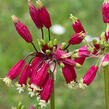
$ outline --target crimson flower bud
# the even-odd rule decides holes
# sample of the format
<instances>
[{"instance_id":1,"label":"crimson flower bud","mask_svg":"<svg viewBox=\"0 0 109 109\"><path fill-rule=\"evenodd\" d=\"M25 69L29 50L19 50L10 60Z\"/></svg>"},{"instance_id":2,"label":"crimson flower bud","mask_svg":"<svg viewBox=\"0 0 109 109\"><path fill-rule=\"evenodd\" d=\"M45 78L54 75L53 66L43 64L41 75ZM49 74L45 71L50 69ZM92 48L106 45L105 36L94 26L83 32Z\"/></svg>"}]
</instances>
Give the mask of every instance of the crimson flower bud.
<instances>
[{"instance_id":1,"label":"crimson flower bud","mask_svg":"<svg viewBox=\"0 0 109 109\"><path fill-rule=\"evenodd\" d=\"M31 0L28 0L28 3L30 15L33 21L38 29L42 28L43 26L39 18L39 12L37 8L34 8L36 7L32 4Z\"/></svg>"},{"instance_id":2,"label":"crimson flower bud","mask_svg":"<svg viewBox=\"0 0 109 109\"><path fill-rule=\"evenodd\" d=\"M72 17L72 13L70 17L72 19L73 23L72 25L74 30L76 33L81 33L79 32L85 33L85 31L79 19L73 16Z\"/></svg>"},{"instance_id":3,"label":"crimson flower bud","mask_svg":"<svg viewBox=\"0 0 109 109\"><path fill-rule=\"evenodd\" d=\"M85 36L85 34L83 33L77 33L75 34L74 34L68 42L68 43L72 45L76 44L80 44L84 38Z\"/></svg>"},{"instance_id":4,"label":"crimson flower bud","mask_svg":"<svg viewBox=\"0 0 109 109\"><path fill-rule=\"evenodd\" d=\"M11 80L15 79L20 73L23 68L25 64L25 60L23 59L22 59L12 67L9 72L6 78L4 78L4 81L8 86L11 85Z\"/></svg>"},{"instance_id":5,"label":"crimson flower bud","mask_svg":"<svg viewBox=\"0 0 109 109\"><path fill-rule=\"evenodd\" d=\"M44 85L43 89L40 93L40 101L39 105L41 105L41 107L45 107L46 105L46 104L50 98L52 94L53 89L54 81L52 78L48 78L48 79Z\"/></svg>"},{"instance_id":6,"label":"crimson flower bud","mask_svg":"<svg viewBox=\"0 0 109 109\"><path fill-rule=\"evenodd\" d=\"M42 24L45 25L46 28L50 28L52 24L51 23L50 15L49 14L47 10L42 4L39 0L37 1L36 2L37 7L38 5L39 11L39 18Z\"/></svg>"},{"instance_id":7,"label":"crimson flower bud","mask_svg":"<svg viewBox=\"0 0 109 109\"><path fill-rule=\"evenodd\" d=\"M89 86L91 84L94 79L96 75L96 73L98 69L98 67L94 65L91 66L91 67L82 79L82 81L80 82L83 82L79 84L82 84L79 86L84 88L85 85Z\"/></svg>"},{"instance_id":8,"label":"crimson flower bud","mask_svg":"<svg viewBox=\"0 0 109 109\"><path fill-rule=\"evenodd\" d=\"M14 14L12 17L12 19L15 25L16 29L18 33L25 41L29 43L33 41L31 40L33 40L31 35L27 27L25 26L27 25L25 25L21 22L20 21Z\"/></svg>"},{"instance_id":9,"label":"crimson flower bud","mask_svg":"<svg viewBox=\"0 0 109 109\"><path fill-rule=\"evenodd\" d=\"M73 81L73 80L76 81L76 76L77 78L76 73L74 69L75 68L67 64L65 64L65 65L62 69L64 77L67 83L69 83Z\"/></svg>"},{"instance_id":10,"label":"crimson flower bud","mask_svg":"<svg viewBox=\"0 0 109 109\"><path fill-rule=\"evenodd\" d=\"M48 73L49 65L45 63L39 70L38 72L37 70L37 73L34 78L32 82L31 83L31 87L34 88L39 89L40 91L40 89L43 85L46 79Z\"/></svg>"},{"instance_id":11,"label":"crimson flower bud","mask_svg":"<svg viewBox=\"0 0 109 109\"><path fill-rule=\"evenodd\" d=\"M104 23L109 23L109 3L105 3L105 1L102 6L102 11L103 19Z\"/></svg>"}]
</instances>

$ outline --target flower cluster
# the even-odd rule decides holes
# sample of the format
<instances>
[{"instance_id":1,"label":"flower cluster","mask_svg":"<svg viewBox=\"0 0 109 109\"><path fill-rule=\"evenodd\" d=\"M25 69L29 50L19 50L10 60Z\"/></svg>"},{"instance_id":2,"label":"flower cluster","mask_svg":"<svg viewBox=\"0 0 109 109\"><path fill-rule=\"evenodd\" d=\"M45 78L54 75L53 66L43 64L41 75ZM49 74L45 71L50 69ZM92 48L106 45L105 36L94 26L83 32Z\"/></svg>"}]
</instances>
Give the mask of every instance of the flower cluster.
<instances>
[{"instance_id":1,"label":"flower cluster","mask_svg":"<svg viewBox=\"0 0 109 109\"><path fill-rule=\"evenodd\" d=\"M85 40L86 33L80 20L74 16L70 15L70 17L72 21L72 26L75 32L69 40L67 45L65 42L64 42L58 45L56 40L55 38L52 42L50 38L50 33L51 21L50 16L47 10L43 4L38 0L36 3L37 8L35 7L31 1L32 0L28 0L29 12L32 19L37 28L41 30L42 34L42 38L40 41L40 52L34 45L32 36L26 25L21 22L14 14L12 17L12 19L15 25L16 29L18 33L27 43L31 43L35 50L35 52L29 54L23 59L22 59L15 64L11 69L8 74L3 80L8 86L11 86L13 80L19 76L20 74L18 82L16 85L19 92L20 93L24 91L27 88L31 97L36 96L38 101L38 105L42 107L46 106L52 94L54 83L56 76L56 69L58 64L62 69L62 73L65 79L67 86L74 89L77 88L84 88L90 85L94 79L98 70L98 69L101 65L105 66L109 64L109 24L108 26L109 20L109 1L105 1L103 4L102 9L103 19L104 23L107 23L107 30L101 34L99 43L96 39L95 39L89 43ZM87 72L81 79L82 80L77 80L77 76L75 68L79 68L83 65L85 60L90 57L98 59L96 64L91 66L89 70ZM77 44L79 44L84 40L86 44L78 49L73 51L69 52L68 47ZM48 29L48 33L49 33L48 37L49 41L47 43L44 39L44 34L43 29L44 27ZM31 58L28 64L26 61L28 57L32 57Z\"/></svg>"}]
</instances>

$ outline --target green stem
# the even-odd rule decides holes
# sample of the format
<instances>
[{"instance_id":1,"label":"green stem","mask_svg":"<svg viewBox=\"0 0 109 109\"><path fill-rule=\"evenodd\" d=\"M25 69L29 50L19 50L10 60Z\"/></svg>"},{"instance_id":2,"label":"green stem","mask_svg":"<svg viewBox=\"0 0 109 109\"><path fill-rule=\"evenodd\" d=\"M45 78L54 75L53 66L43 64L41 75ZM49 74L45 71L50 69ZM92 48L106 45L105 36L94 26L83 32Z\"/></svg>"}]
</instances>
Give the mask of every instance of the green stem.
<instances>
[{"instance_id":1,"label":"green stem","mask_svg":"<svg viewBox=\"0 0 109 109\"><path fill-rule=\"evenodd\" d=\"M55 95L54 86L53 88L52 95L50 100L51 108L51 109L55 109Z\"/></svg>"},{"instance_id":2,"label":"green stem","mask_svg":"<svg viewBox=\"0 0 109 109\"><path fill-rule=\"evenodd\" d=\"M104 76L105 88L105 97L106 109L109 109L109 65L108 65L104 67Z\"/></svg>"}]
</instances>

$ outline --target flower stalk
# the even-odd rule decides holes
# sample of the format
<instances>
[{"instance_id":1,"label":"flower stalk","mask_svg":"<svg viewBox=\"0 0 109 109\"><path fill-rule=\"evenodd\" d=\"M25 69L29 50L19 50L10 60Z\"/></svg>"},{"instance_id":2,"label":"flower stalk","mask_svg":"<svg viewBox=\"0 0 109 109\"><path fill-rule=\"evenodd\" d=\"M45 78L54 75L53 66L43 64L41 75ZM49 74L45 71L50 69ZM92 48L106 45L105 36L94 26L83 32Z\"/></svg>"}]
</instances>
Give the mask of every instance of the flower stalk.
<instances>
[{"instance_id":1,"label":"flower stalk","mask_svg":"<svg viewBox=\"0 0 109 109\"><path fill-rule=\"evenodd\" d=\"M55 109L55 92L54 87L53 85L53 89L50 101L51 109Z\"/></svg>"},{"instance_id":2,"label":"flower stalk","mask_svg":"<svg viewBox=\"0 0 109 109\"><path fill-rule=\"evenodd\" d=\"M109 65L108 65L104 67L104 78L105 90L105 97L106 109L109 109Z\"/></svg>"}]
</instances>

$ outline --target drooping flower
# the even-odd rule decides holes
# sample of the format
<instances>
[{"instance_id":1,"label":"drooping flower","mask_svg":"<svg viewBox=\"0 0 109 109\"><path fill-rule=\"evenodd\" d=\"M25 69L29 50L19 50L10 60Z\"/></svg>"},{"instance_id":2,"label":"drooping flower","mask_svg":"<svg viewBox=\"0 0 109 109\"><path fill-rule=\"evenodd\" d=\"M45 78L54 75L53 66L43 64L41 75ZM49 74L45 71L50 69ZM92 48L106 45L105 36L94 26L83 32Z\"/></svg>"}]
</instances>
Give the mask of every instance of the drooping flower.
<instances>
[{"instance_id":1,"label":"drooping flower","mask_svg":"<svg viewBox=\"0 0 109 109\"><path fill-rule=\"evenodd\" d=\"M41 22L46 28L50 28L52 24L51 23L50 15L49 14L47 10L40 1L41 0L37 0L36 3L37 6L39 10L38 9L39 13L39 18Z\"/></svg>"},{"instance_id":2,"label":"drooping flower","mask_svg":"<svg viewBox=\"0 0 109 109\"><path fill-rule=\"evenodd\" d=\"M39 12L37 8L34 8L36 7L32 4L31 0L28 0L28 3L30 15L37 28L39 29L43 27L43 25L40 20L39 17Z\"/></svg>"},{"instance_id":3,"label":"drooping flower","mask_svg":"<svg viewBox=\"0 0 109 109\"><path fill-rule=\"evenodd\" d=\"M63 74L65 79L67 83L69 83L73 81L76 81L76 76L77 78L76 73L73 66L67 65L69 64L64 64L64 67L62 69Z\"/></svg>"},{"instance_id":4,"label":"drooping flower","mask_svg":"<svg viewBox=\"0 0 109 109\"><path fill-rule=\"evenodd\" d=\"M31 73L30 66L28 63L27 66L26 64L19 78L19 80L17 86L18 88L16 89L20 92L19 93L23 92L25 87L27 84L27 80L29 77L29 73Z\"/></svg>"},{"instance_id":5,"label":"drooping flower","mask_svg":"<svg viewBox=\"0 0 109 109\"><path fill-rule=\"evenodd\" d=\"M40 93L40 100L39 104L41 107L45 107L52 94L54 84L54 80L51 78L49 78L44 85L43 89Z\"/></svg>"},{"instance_id":6,"label":"drooping flower","mask_svg":"<svg viewBox=\"0 0 109 109\"><path fill-rule=\"evenodd\" d=\"M70 17L72 19L73 25L72 23L73 28L76 33L81 33L79 32L85 33L85 31L79 19L73 16L72 17L72 13Z\"/></svg>"},{"instance_id":7,"label":"drooping flower","mask_svg":"<svg viewBox=\"0 0 109 109\"><path fill-rule=\"evenodd\" d=\"M20 21L14 14L12 17L12 19L15 25L16 29L18 33L26 42L31 43L32 41L33 40L31 35L30 32L26 26L27 25L25 25L21 22Z\"/></svg>"},{"instance_id":8,"label":"drooping flower","mask_svg":"<svg viewBox=\"0 0 109 109\"><path fill-rule=\"evenodd\" d=\"M72 36L68 42L70 45L79 44L81 43L85 36L85 34L81 32L82 33L76 33Z\"/></svg>"},{"instance_id":9,"label":"drooping flower","mask_svg":"<svg viewBox=\"0 0 109 109\"><path fill-rule=\"evenodd\" d=\"M11 81L17 77L19 75L25 64L25 60L23 59L19 60L21 61L17 61L19 62L15 64L10 70L6 78L4 78L4 81L8 86L11 85Z\"/></svg>"},{"instance_id":10,"label":"drooping flower","mask_svg":"<svg viewBox=\"0 0 109 109\"><path fill-rule=\"evenodd\" d=\"M109 2L104 2L102 6L102 14L104 23L109 23Z\"/></svg>"},{"instance_id":11,"label":"drooping flower","mask_svg":"<svg viewBox=\"0 0 109 109\"><path fill-rule=\"evenodd\" d=\"M97 69L98 71L98 67L94 65L91 66L91 67L85 75L81 80L80 85L81 88L84 88L85 86L89 86L92 82L94 79L96 75Z\"/></svg>"},{"instance_id":12,"label":"drooping flower","mask_svg":"<svg viewBox=\"0 0 109 109\"><path fill-rule=\"evenodd\" d=\"M36 88L37 91L37 89L40 90L41 89L45 81L48 74L49 66L48 64L44 63L45 64L41 66L41 67L37 72L37 73L33 79L32 77L31 86L32 88Z\"/></svg>"}]
</instances>

